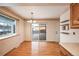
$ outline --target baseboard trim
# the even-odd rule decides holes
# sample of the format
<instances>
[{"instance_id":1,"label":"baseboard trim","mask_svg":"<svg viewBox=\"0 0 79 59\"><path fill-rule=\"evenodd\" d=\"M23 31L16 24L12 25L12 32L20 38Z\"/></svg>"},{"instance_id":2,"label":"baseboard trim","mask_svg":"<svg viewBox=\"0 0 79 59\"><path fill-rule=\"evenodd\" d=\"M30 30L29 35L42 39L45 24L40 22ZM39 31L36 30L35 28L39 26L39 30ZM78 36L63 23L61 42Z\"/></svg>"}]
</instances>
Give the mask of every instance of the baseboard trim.
<instances>
[{"instance_id":1,"label":"baseboard trim","mask_svg":"<svg viewBox=\"0 0 79 59\"><path fill-rule=\"evenodd\" d=\"M5 56L9 53L15 49L17 48L14 48L12 49L2 56Z\"/></svg>"},{"instance_id":2,"label":"baseboard trim","mask_svg":"<svg viewBox=\"0 0 79 59\"><path fill-rule=\"evenodd\" d=\"M54 43L58 43L60 42L54 41L47 41L46 42Z\"/></svg>"},{"instance_id":3,"label":"baseboard trim","mask_svg":"<svg viewBox=\"0 0 79 59\"><path fill-rule=\"evenodd\" d=\"M2 56L5 56L12 51L20 46L24 41L22 42L15 47L13 48L9 51Z\"/></svg>"},{"instance_id":4,"label":"baseboard trim","mask_svg":"<svg viewBox=\"0 0 79 59\"><path fill-rule=\"evenodd\" d=\"M26 42L45 42L56 43L60 43L56 41L23 41Z\"/></svg>"},{"instance_id":5,"label":"baseboard trim","mask_svg":"<svg viewBox=\"0 0 79 59\"><path fill-rule=\"evenodd\" d=\"M23 41L26 42L33 42L31 41Z\"/></svg>"},{"instance_id":6,"label":"baseboard trim","mask_svg":"<svg viewBox=\"0 0 79 59\"><path fill-rule=\"evenodd\" d=\"M66 56L75 56L71 54L67 49L65 49L61 44L58 45L60 46L60 51L62 54ZM67 54L64 53L62 50L63 49ZM61 49L61 48L63 48Z\"/></svg>"}]
</instances>

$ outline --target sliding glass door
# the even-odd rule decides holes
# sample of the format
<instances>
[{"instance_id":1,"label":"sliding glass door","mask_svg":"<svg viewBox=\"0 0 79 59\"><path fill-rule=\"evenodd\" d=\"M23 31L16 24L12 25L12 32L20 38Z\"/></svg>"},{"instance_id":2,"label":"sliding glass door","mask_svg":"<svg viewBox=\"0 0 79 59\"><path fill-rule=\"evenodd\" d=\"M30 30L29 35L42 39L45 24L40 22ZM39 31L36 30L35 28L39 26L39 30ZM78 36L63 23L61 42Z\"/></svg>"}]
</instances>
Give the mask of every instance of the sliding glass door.
<instances>
[{"instance_id":1,"label":"sliding glass door","mask_svg":"<svg viewBox=\"0 0 79 59\"><path fill-rule=\"evenodd\" d=\"M46 39L46 24L41 24L35 23L33 24L32 25L32 41L45 41Z\"/></svg>"}]
</instances>

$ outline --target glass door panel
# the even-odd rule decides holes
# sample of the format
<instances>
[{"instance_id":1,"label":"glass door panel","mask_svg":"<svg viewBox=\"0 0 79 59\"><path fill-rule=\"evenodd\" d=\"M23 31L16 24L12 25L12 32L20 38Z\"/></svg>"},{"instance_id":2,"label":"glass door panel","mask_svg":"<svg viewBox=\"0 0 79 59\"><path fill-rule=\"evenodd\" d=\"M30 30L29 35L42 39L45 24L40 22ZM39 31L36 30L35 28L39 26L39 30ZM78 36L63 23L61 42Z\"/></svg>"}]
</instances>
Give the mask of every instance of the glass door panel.
<instances>
[{"instance_id":1,"label":"glass door panel","mask_svg":"<svg viewBox=\"0 0 79 59\"><path fill-rule=\"evenodd\" d=\"M46 24L40 24L39 27L39 32L40 30L39 36L39 40L46 40Z\"/></svg>"},{"instance_id":2,"label":"glass door panel","mask_svg":"<svg viewBox=\"0 0 79 59\"><path fill-rule=\"evenodd\" d=\"M32 24L32 41L38 41L39 39L39 24Z\"/></svg>"},{"instance_id":3,"label":"glass door panel","mask_svg":"<svg viewBox=\"0 0 79 59\"><path fill-rule=\"evenodd\" d=\"M35 23L33 24L32 25L32 41L41 41L46 40L46 24L39 24Z\"/></svg>"}]
</instances>

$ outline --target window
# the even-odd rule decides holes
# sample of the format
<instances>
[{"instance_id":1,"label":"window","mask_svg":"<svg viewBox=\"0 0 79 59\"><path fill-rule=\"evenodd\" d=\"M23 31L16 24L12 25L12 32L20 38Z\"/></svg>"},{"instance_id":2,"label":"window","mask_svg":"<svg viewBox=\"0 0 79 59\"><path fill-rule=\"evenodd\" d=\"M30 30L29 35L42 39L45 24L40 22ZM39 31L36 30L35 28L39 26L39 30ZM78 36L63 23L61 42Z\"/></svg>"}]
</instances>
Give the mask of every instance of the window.
<instances>
[{"instance_id":1,"label":"window","mask_svg":"<svg viewBox=\"0 0 79 59\"><path fill-rule=\"evenodd\" d=\"M15 34L16 30L15 28L16 24L16 21L4 15L0 15L0 38L3 37L8 36L14 34Z\"/></svg>"}]
</instances>

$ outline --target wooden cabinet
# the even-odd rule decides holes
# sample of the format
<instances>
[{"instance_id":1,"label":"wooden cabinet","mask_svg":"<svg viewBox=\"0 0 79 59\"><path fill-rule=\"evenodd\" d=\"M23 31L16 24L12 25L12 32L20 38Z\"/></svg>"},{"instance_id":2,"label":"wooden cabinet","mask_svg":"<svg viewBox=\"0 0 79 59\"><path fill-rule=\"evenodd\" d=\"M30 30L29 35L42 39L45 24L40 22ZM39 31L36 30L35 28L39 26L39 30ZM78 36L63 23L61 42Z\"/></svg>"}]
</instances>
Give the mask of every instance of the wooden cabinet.
<instances>
[{"instance_id":1,"label":"wooden cabinet","mask_svg":"<svg viewBox=\"0 0 79 59\"><path fill-rule=\"evenodd\" d=\"M73 29L79 28L79 3L72 3L74 4L70 4L70 24L71 28L75 28Z\"/></svg>"}]
</instances>

